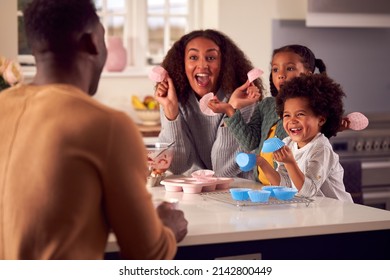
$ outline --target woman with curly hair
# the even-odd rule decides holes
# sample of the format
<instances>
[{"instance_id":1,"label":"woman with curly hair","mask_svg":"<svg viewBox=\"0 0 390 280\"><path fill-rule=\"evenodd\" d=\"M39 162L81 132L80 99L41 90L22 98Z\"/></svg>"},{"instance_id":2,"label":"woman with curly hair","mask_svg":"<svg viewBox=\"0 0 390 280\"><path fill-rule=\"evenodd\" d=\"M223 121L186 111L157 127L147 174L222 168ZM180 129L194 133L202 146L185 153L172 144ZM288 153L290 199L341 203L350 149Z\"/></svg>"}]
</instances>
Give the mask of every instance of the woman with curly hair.
<instances>
[{"instance_id":1,"label":"woman with curly hair","mask_svg":"<svg viewBox=\"0 0 390 280\"><path fill-rule=\"evenodd\" d=\"M328 138L338 133L344 110L342 97L346 97L340 86L324 74L314 74L310 75L303 75L292 79L283 86L276 98L276 109L277 113L283 121L283 126L288 135L284 140L285 146L274 152L274 158L278 163L277 171L261 156L257 156L257 165L262 169L272 185L279 185L291 187L298 189L300 195L307 197L318 196L323 196L345 201L352 202L351 196L345 189L343 178L344 172L337 155L333 150Z\"/></svg>"},{"instance_id":2,"label":"woman with curly hair","mask_svg":"<svg viewBox=\"0 0 390 280\"><path fill-rule=\"evenodd\" d=\"M216 176L239 177L252 178L252 172L242 172L234 161L235 156L239 149L239 144L227 127L223 125L223 114L205 115L200 109L199 100L208 93L213 92L215 96L240 110L245 120L249 120L257 101L261 99L262 83L259 78L250 84L247 73L254 68L251 63L233 41L218 30L196 30L181 37L171 48L164 59L161 66L166 69L169 75L165 80L157 84L155 95L156 99L161 105L161 118L162 128L158 141L169 142L175 141L174 150L174 157L169 170L175 174L190 174L193 170L204 169L215 170ZM236 90L236 98L231 98L231 93Z\"/></svg>"}]
</instances>

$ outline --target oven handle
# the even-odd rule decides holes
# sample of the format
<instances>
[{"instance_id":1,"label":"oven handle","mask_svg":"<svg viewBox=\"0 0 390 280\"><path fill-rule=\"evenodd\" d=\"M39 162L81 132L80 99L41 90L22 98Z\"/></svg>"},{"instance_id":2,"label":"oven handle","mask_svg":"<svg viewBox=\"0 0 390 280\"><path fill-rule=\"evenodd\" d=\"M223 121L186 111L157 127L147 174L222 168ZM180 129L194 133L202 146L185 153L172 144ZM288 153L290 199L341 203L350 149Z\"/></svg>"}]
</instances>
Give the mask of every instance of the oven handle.
<instances>
[{"instance_id":1,"label":"oven handle","mask_svg":"<svg viewBox=\"0 0 390 280\"><path fill-rule=\"evenodd\" d=\"M369 169L386 168L390 168L390 161L377 161L375 162L362 162L362 169Z\"/></svg>"}]
</instances>

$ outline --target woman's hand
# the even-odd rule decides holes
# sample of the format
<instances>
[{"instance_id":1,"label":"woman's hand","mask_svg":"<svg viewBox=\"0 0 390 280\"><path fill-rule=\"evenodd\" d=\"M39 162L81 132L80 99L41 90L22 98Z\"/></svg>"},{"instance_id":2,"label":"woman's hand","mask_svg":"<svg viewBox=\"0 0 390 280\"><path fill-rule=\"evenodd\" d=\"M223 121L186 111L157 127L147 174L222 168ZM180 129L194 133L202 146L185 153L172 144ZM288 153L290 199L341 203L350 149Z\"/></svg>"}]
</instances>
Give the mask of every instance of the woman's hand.
<instances>
[{"instance_id":1,"label":"woman's hand","mask_svg":"<svg viewBox=\"0 0 390 280\"><path fill-rule=\"evenodd\" d=\"M176 91L174 87L172 79L169 76L167 79L163 81L158 84L155 93L155 99L160 103L163 108L165 116L170 120L175 120L177 117L179 113L178 99L177 98Z\"/></svg>"},{"instance_id":2,"label":"woman's hand","mask_svg":"<svg viewBox=\"0 0 390 280\"><path fill-rule=\"evenodd\" d=\"M243 108L256 102L259 101L259 100L261 96L259 88L252 83L249 83L249 81L246 81L243 85L239 87L235 90L230 98L229 103L233 108L238 109Z\"/></svg>"}]
</instances>

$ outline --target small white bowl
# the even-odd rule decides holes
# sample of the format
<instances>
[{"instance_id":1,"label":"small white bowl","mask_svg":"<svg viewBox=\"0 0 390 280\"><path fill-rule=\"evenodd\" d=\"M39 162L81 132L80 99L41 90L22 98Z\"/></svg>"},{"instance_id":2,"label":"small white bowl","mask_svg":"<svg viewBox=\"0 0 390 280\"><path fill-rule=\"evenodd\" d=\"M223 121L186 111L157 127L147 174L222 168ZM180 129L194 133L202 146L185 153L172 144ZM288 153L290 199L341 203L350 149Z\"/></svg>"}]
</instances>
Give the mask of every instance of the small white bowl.
<instances>
[{"instance_id":1,"label":"small white bowl","mask_svg":"<svg viewBox=\"0 0 390 280\"><path fill-rule=\"evenodd\" d=\"M158 110L149 110L147 109L143 110L139 109L139 110L136 109L135 111L138 118L141 121L142 125L156 125L160 124L160 111Z\"/></svg>"}]
</instances>

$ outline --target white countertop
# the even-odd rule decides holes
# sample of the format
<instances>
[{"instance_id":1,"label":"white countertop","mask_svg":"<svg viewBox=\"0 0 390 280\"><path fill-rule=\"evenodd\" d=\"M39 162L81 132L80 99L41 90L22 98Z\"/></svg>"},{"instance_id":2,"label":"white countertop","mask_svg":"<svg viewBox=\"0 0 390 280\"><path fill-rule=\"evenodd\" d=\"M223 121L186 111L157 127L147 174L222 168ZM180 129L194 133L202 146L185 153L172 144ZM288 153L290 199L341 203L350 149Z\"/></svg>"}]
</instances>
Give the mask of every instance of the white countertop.
<instances>
[{"instance_id":1,"label":"white countertop","mask_svg":"<svg viewBox=\"0 0 390 280\"><path fill-rule=\"evenodd\" d=\"M186 219L189 221L188 234L178 245L185 246L259 240L293 237L331 234L390 229L390 211L378 209L357 204L347 203L328 198L317 198L307 206L305 203L300 203L277 205L246 206L240 207L223 202L217 201L198 194L188 194L181 192L166 192L164 187L153 187L151 191L154 199L167 199L174 198L179 199L178 208L184 211ZM251 181L240 179L236 179L230 187L241 187L260 188L261 185ZM106 251L118 251L114 235L110 235Z\"/></svg>"}]
</instances>

